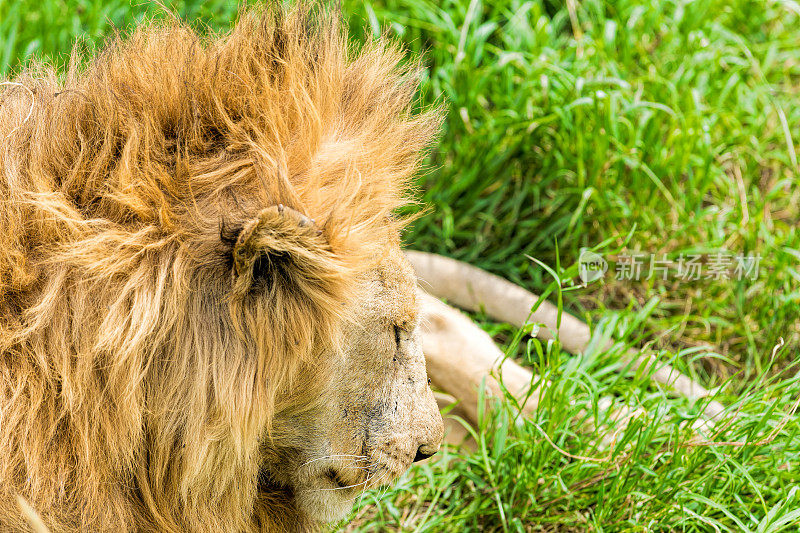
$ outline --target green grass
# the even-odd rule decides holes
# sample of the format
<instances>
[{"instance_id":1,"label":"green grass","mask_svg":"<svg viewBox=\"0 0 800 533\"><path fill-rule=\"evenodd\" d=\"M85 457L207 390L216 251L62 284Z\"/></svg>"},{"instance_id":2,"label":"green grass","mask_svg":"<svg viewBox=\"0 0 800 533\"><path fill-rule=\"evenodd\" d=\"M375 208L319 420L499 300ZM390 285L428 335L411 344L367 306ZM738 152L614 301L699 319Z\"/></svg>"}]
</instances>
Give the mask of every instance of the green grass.
<instances>
[{"instance_id":1,"label":"green grass","mask_svg":"<svg viewBox=\"0 0 800 533\"><path fill-rule=\"evenodd\" d=\"M442 138L419 182L431 211L414 225L406 239L410 246L461 258L539 292L562 293L565 308L592 323L595 340L610 337L618 342L609 350L592 349L579 357L563 353L556 342L544 345L503 324L483 323L509 351L552 382L532 420L515 420L510 399L485 418L476 436L478 452L448 449L443 460L414 468L395 488L363 497L354 512L351 530L465 531L775 531L800 529L800 424L792 411L800 394L800 379L794 365L800 345L800 192L797 161L800 148L800 21L796 1L654 1L642 6L629 0L571 2L498 0L493 2L414 0L361 3L350 0L342 6L356 38L383 31L404 42L411 54L424 54L427 67L420 103L444 102L450 112ZM31 56L47 57L62 65L77 38L79 50L94 50L115 27L124 32L146 16L165 16L157 6L126 1L0 0L0 75L15 71ZM731 411L710 440L737 444L699 443L689 428L701 407L668 395L619 363L619 354L629 346L648 347L718 392ZM667 279L614 280L615 257L637 252L677 259L682 255L720 253L761 256L758 279L684 281L673 270ZM164 2L198 28L225 29L235 19L238 7L230 1ZM580 286L575 265L582 247L595 248L612 262L603 282ZM613 398L616 404L640 409L623 431L608 421L598 399ZM527 255L557 270L559 283Z\"/></svg>"}]
</instances>

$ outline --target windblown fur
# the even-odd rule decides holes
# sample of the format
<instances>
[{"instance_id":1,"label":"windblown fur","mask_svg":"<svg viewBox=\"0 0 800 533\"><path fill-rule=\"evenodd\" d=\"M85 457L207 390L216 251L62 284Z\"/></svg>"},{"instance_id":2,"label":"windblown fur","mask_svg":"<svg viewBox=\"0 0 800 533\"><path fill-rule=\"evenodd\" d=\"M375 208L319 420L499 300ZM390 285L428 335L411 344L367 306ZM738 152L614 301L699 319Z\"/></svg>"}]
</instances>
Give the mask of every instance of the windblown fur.
<instances>
[{"instance_id":1,"label":"windblown fur","mask_svg":"<svg viewBox=\"0 0 800 533\"><path fill-rule=\"evenodd\" d=\"M402 53L378 41L353 51L335 17L319 9L272 9L244 14L231 34L205 42L180 24L152 25L114 43L84 68L75 57L62 82L51 68L36 66L0 89L0 530L26 528L15 499L23 495L53 531L94 530L245 531L300 527L303 520L285 494L268 494L259 482L260 449L281 436L280 413L299 413L314 402L315 386L326 370L317 359L339 341L358 277L371 268L387 243L396 246L400 222L389 215L406 201L410 178L439 124L438 112L411 115L416 65L402 66ZM306 231L301 224L282 227L283 206L313 219ZM264 277L269 280L256 295L252 289ZM266 259L257 252L265 246L272 252Z\"/></svg>"}]
</instances>

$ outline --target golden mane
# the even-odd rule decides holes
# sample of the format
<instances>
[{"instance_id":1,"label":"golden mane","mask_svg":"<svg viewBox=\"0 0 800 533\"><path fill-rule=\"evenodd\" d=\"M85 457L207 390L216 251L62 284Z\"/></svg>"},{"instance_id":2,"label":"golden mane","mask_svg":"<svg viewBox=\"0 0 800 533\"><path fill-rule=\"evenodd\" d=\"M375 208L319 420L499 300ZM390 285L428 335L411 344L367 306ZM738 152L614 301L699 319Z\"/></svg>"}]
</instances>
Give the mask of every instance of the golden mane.
<instances>
[{"instance_id":1,"label":"golden mane","mask_svg":"<svg viewBox=\"0 0 800 533\"><path fill-rule=\"evenodd\" d=\"M304 404L304 387L293 386L301 369L335 339L354 283L387 242L396 242L401 221L389 216L408 199L409 181L441 120L438 110L411 114L418 64L404 64L400 49L375 40L354 51L336 17L322 9L299 8L244 13L231 34L205 41L180 24L152 24L114 42L86 67L74 56L62 81L51 67L36 66L0 88L0 434L0 523L22 528L14 498L22 493L54 529L88 528L235 531L257 528L265 499L257 504L258 448L267 431L279 436L281 428L270 426L274 413ZM232 258L232 248L276 213L263 208L280 204L313 218L322 235L309 257L295 260L308 276L287 276L270 287L269 299L252 299L231 271L238 260L256 263L256 258ZM282 254L297 253L294 233Z\"/></svg>"}]
</instances>

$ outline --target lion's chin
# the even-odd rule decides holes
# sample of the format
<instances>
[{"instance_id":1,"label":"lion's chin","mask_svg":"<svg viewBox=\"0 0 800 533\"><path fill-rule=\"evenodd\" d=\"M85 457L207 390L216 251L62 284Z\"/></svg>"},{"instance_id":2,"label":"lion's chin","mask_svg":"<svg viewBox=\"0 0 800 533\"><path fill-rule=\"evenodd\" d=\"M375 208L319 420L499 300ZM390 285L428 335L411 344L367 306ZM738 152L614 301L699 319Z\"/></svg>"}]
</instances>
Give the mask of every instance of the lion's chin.
<instances>
[{"instance_id":1,"label":"lion's chin","mask_svg":"<svg viewBox=\"0 0 800 533\"><path fill-rule=\"evenodd\" d=\"M393 482L400 474L389 475L391 471L385 470L384 476L373 473L367 476L367 480L348 480L345 474L332 467L324 470L318 471L313 475L296 479L294 495L297 508L309 518L321 523L328 523L337 522L347 517L352 510L355 501L365 489L373 489ZM368 483L374 476L380 483ZM384 471L382 467L378 467L378 471Z\"/></svg>"},{"instance_id":2,"label":"lion's chin","mask_svg":"<svg viewBox=\"0 0 800 533\"><path fill-rule=\"evenodd\" d=\"M354 498L358 491L347 491L347 494L342 494L337 491L331 492L316 490L312 488L308 489L299 488L296 493L296 501L297 507L311 519L323 523L328 523L340 521L346 517L352 509Z\"/></svg>"},{"instance_id":3,"label":"lion's chin","mask_svg":"<svg viewBox=\"0 0 800 533\"><path fill-rule=\"evenodd\" d=\"M261 471L259 478L259 493L261 499L272 499L285 502L292 501L294 510L304 519L319 523L326 523L337 522L345 518L351 510L355 499L361 490L354 488L342 488L342 481L327 474L314 479L294 480L292 488L275 482L266 471Z\"/></svg>"}]
</instances>

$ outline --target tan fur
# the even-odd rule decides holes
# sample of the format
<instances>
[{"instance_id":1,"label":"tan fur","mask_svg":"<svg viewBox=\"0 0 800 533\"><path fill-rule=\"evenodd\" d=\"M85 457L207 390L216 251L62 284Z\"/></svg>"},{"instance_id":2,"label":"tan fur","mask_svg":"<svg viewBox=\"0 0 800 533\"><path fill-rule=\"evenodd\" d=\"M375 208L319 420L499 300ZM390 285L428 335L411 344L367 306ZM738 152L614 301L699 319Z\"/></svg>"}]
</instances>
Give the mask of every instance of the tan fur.
<instances>
[{"instance_id":1,"label":"tan fur","mask_svg":"<svg viewBox=\"0 0 800 533\"><path fill-rule=\"evenodd\" d=\"M398 250L400 222L389 215L406 201L410 178L440 122L438 111L411 115L416 65L401 66L402 52L381 42L369 42L356 53L333 15L305 7L246 13L231 34L205 42L179 25L151 25L112 45L82 71L74 57L63 82L50 67L36 66L0 91L0 467L0 529L26 529L15 498L23 495L52 531L233 531L301 529L342 516L355 489L327 493L332 473L363 488L393 478L409 465L418 446L436 451L442 425L425 380L416 324L413 274ZM365 458L341 462L346 452Z\"/></svg>"}]
</instances>

